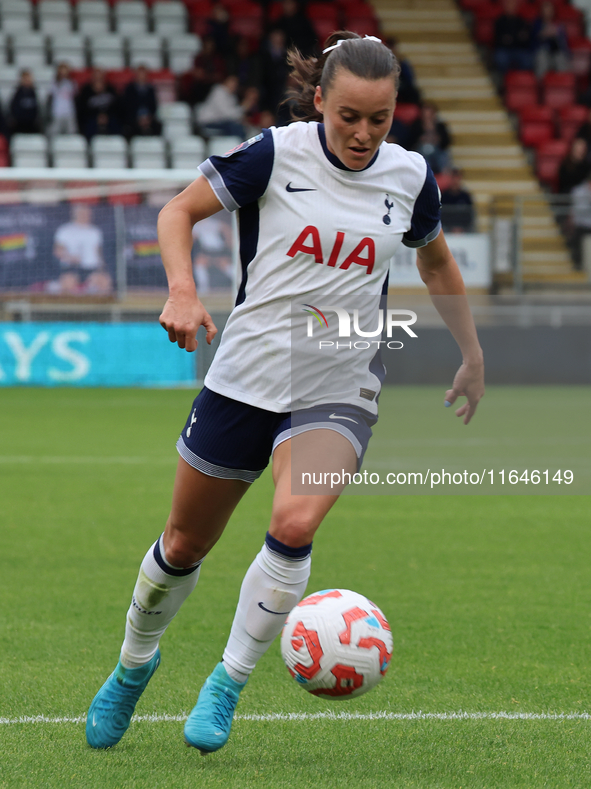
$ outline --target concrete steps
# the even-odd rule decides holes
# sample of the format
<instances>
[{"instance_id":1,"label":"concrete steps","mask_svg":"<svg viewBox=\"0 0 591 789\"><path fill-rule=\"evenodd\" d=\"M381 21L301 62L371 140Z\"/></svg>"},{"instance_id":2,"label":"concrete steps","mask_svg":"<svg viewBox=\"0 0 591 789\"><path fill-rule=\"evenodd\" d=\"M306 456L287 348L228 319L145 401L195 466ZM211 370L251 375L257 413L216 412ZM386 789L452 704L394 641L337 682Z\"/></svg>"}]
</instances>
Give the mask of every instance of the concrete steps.
<instances>
[{"instance_id":1,"label":"concrete steps","mask_svg":"<svg viewBox=\"0 0 591 789\"><path fill-rule=\"evenodd\" d=\"M521 230L523 278L528 284L572 284L586 281L585 275L573 271L571 259L549 205L526 158L505 110L467 29L459 9L452 0L374 0L374 5L386 35L397 37L401 51L412 63L419 86L425 98L436 102L442 118L449 127L453 141L451 152L455 163L463 170L466 187L472 192L478 212L478 227L484 231L489 230L492 205L496 213L508 217L513 215L515 195L540 196L533 205L528 198L525 204Z\"/></svg>"}]
</instances>

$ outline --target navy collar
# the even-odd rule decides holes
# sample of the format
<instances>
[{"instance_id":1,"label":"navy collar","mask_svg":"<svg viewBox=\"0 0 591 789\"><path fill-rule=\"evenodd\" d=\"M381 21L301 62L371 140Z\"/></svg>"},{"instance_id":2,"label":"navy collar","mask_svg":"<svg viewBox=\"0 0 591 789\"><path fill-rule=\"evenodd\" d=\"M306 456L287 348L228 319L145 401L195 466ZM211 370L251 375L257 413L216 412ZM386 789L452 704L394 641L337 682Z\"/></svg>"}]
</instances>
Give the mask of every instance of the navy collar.
<instances>
[{"instance_id":1,"label":"navy collar","mask_svg":"<svg viewBox=\"0 0 591 789\"><path fill-rule=\"evenodd\" d=\"M350 172L362 172L372 166L376 160L379 154L379 148L370 162L361 170L354 170L344 165L337 156L328 150L325 131L323 123L318 123L318 134L325 155L329 162L339 169Z\"/></svg>"}]
</instances>

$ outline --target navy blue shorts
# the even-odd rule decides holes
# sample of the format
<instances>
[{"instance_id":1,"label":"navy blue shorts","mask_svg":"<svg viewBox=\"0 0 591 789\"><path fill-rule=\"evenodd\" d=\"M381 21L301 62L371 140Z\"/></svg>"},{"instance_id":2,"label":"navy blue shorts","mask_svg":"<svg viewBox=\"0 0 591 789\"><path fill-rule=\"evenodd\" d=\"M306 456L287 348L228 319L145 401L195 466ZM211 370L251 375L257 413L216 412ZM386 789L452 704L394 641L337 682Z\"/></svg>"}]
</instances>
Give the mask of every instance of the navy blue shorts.
<instances>
[{"instance_id":1,"label":"navy blue shorts","mask_svg":"<svg viewBox=\"0 0 591 789\"><path fill-rule=\"evenodd\" d=\"M327 404L296 412L292 418L292 413L275 413L225 397L204 387L195 400L189 416L176 445L180 455L189 465L210 476L254 482L264 471L274 450L279 444L295 435L315 429L330 429L346 437L354 447L360 468L377 417L352 405Z\"/></svg>"}]
</instances>

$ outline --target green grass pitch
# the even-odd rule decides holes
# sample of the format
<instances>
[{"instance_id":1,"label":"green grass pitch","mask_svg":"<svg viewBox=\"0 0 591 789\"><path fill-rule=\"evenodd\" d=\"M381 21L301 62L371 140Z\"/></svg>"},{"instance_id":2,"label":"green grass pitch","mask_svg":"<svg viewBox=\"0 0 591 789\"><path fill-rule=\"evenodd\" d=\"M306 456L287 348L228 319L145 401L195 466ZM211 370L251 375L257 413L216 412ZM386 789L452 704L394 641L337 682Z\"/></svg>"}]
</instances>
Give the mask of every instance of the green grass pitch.
<instances>
[{"instance_id":1,"label":"green grass pitch","mask_svg":"<svg viewBox=\"0 0 591 789\"><path fill-rule=\"evenodd\" d=\"M276 643L262 660L243 694L229 744L207 759L183 745L181 721L161 718L184 715L193 707L200 685L219 659L230 627L242 575L261 545L267 525L272 487L268 472L248 493L223 537L204 564L200 583L162 641L163 663L137 707L137 715L161 717L135 721L118 747L95 753L85 745L83 722L70 721L85 714L91 699L117 661L126 611L140 560L162 528L168 510L176 461L174 443L190 407L192 393L185 391L3 389L0 400L0 787L178 788L191 787L349 788L382 787L589 787L591 783L591 723L583 714L591 709L591 574L591 509L588 496L344 496L316 535L310 591L336 586L352 588L369 596L384 610L393 628L395 651L390 671L380 686L359 700L331 702L310 697L288 676ZM386 390L381 411L405 416L394 419L409 456L402 461L378 432L372 457L378 467L428 464L432 456L449 461L447 450L475 462L476 436L487 453L496 432L491 415L506 414L511 435L523 421L523 402L540 415L583 413L589 389L492 389L468 429L441 407L442 389ZM437 450L412 437L434 418L448 419ZM569 439L560 451L584 465L589 451ZM264 718L274 713L302 713L298 720ZM411 712L448 713L447 718L408 717ZM309 716L327 712L359 715L352 719ZM47 722L14 722L30 716L46 716ZM400 718L378 718L370 713L400 714ZM484 717L452 718L461 711Z\"/></svg>"}]
</instances>

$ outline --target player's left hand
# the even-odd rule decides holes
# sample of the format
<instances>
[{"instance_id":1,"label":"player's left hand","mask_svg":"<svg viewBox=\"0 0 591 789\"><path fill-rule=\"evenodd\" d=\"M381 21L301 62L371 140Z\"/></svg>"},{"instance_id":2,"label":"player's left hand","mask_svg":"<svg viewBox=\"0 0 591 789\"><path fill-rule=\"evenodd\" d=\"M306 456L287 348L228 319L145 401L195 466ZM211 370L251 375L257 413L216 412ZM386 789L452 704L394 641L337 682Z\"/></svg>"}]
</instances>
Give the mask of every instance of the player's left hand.
<instances>
[{"instance_id":1,"label":"player's left hand","mask_svg":"<svg viewBox=\"0 0 591 789\"><path fill-rule=\"evenodd\" d=\"M445 403L446 407L450 406L456 401L459 396L463 396L467 398L467 402L455 411L457 417L464 417L463 421L466 426L470 421L475 412L480 399L484 396L484 365L482 361L476 361L474 362L463 362L455 376L452 388L446 391L445 396Z\"/></svg>"}]
</instances>

